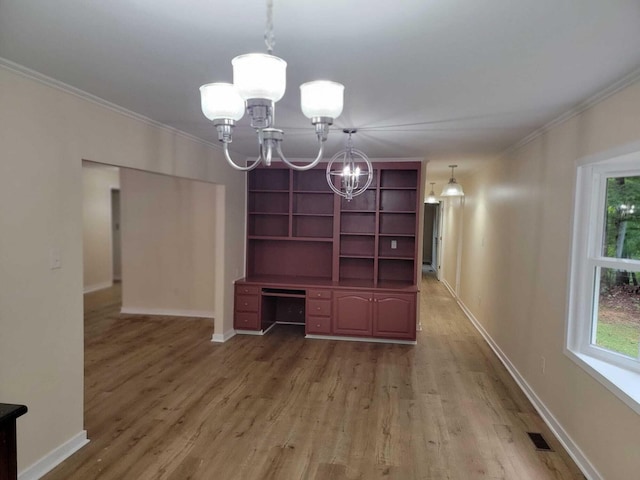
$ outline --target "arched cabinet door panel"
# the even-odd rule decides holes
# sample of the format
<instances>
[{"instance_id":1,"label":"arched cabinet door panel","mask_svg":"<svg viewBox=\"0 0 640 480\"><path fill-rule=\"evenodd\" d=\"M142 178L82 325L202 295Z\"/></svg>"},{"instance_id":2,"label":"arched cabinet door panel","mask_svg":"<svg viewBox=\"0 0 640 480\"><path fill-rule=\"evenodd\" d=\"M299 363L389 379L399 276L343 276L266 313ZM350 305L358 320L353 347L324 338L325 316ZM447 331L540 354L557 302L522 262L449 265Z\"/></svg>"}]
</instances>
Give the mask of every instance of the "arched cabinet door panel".
<instances>
[{"instance_id":1,"label":"arched cabinet door panel","mask_svg":"<svg viewBox=\"0 0 640 480\"><path fill-rule=\"evenodd\" d=\"M353 291L349 292L334 292L334 334L360 336L372 336L372 312L373 296L371 292L364 292Z\"/></svg>"},{"instance_id":2,"label":"arched cabinet door panel","mask_svg":"<svg viewBox=\"0 0 640 480\"><path fill-rule=\"evenodd\" d=\"M416 337L416 317L415 313L416 303L416 294L407 294L379 293L374 295L373 310L374 308L373 321L373 335L376 337L405 339L414 340Z\"/></svg>"}]
</instances>

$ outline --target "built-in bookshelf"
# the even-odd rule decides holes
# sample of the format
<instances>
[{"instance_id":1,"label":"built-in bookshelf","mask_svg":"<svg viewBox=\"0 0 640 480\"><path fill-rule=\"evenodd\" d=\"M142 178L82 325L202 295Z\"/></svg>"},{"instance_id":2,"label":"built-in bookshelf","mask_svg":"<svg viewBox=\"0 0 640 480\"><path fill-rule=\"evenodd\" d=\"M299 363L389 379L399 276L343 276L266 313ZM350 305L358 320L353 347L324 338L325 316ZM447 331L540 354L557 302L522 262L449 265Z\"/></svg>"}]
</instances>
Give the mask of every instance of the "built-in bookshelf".
<instances>
[{"instance_id":1,"label":"built-in bookshelf","mask_svg":"<svg viewBox=\"0 0 640 480\"><path fill-rule=\"evenodd\" d=\"M420 171L419 163L386 163L375 165L373 180L367 191L349 201L334 194L327 185L324 166L306 171L297 171L275 166L256 169L248 173L247 276L313 277L335 285L344 284L375 288L407 287L416 284L416 269Z\"/></svg>"}]
</instances>

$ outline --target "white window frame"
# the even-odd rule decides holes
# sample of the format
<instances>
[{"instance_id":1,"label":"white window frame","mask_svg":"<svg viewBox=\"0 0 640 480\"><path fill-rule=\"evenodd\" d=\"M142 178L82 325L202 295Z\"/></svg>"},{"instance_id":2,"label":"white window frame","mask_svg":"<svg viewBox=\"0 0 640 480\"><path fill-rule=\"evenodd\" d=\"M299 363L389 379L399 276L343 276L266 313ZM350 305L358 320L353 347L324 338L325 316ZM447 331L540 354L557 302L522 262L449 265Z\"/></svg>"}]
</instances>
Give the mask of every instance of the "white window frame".
<instances>
[{"instance_id":1,"label":"white window frame","mask_svg":"<svg viewBox=\"0 0 640 480\"><path fill-rule=\"evenodd\" d=\"M640 415L640 361L597 346L591 343L592 336L595 332L598 307L599 275L595 275L598 267L621 269L640 272L640 260L618 259L603 256L602 251L606 216L605 212L607 179L613 177L640 176L640 151L630 154L578 167L574 212L573 238L569 290L569 301L567 321L567 333L565 353L632 408Z\"/></svg>"}]
</instances>

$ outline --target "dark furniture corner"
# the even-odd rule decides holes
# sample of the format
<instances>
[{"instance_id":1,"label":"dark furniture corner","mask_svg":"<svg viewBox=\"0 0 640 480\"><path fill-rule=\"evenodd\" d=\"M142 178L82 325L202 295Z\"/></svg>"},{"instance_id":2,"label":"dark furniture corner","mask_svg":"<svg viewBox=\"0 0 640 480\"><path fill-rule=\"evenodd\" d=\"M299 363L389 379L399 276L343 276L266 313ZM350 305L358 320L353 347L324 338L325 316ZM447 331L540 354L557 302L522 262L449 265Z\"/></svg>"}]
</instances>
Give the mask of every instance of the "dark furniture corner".
<instances>
[{"instance_id":1,"label":"dark furniture corner","mask_svg":"<svg viewBox=\"0 0 640 480\"><path fill-rule=\"evenodd\" d=\"M23 405L5 404L0 402L0 480L17 480L17 460L16 437L16 419L21 416L27 413L27 407Z\"/></svg>"}]
</instances>

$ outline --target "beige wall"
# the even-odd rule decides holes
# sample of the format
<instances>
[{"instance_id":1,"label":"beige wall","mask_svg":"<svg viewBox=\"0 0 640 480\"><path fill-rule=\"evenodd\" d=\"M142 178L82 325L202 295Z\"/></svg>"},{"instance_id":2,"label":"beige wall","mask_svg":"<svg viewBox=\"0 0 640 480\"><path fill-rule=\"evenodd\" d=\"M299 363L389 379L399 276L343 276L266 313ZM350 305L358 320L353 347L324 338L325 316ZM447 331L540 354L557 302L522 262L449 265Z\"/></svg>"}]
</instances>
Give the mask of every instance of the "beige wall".
<instances>
[{"instance_id":1,"label":"beige wall","mask_svg":"<svg viewBox=\"0 0 640 480\"><path fill-rule=\"evenodd\" d=\"M455 292L458 278L458 267L457 258L459 254L461 236L461 226L464 198L450 197L442 199L443 231L442 235L443 239L441 256L442 256L441 280L453 291Z\"/></svg>"},{"instance_id":2,"label":"beige wall","mask_svg":"<svg viewBox=\"0 0 640 480\"><path fill-rule=\"evenodd\" d=\"M83 329L82 306L83 277L82 238L82 159L208 181L222 185L218 206L224 205L226 211L216 220L222 223L222 240L214 247L226 253L215 271L218 279L216 333L232 330L233 280L243 274L245 176L227 167L220 151L166 128L161 128L0 67L0 324L0 401L27 404L30 412L18 421L18 458L20 471L83 431ZM53 270L48 267L51 249L60 250L62 268Z\"/></svg>"},{"instance_id":3,"label":"beige wall","mask_svg":"<svg viewBox=\"0 0 640 480\"><path fill-rule=\"evenodd\" d=\"M566 315L573 198L577 165L588 155L615 154L640 149L640 83L635 83L580 114L556 126L506 157L491 164L463 182L466 195L463 213L462 248L460 258L461 277L459 297L588 460L605 479L637 478L640 471L640 416L579 367L563 353ZM458 238L454 234L446 239L447 261L446 280L452 282L457 257L450 255ZM458 233L455 216L449 211L445 218L448 232ZM543 375L541 366L541 357L545 357L546 367Z\"/></svg>"},{"instance_id":4,"label":"beige wall","mask_svg":"<svg viewBox=\"0 0 640 480\"><path fill-rule=\"evenodd\" d=\"M119 188L119 173L118 168L83 161L82 175L83 191L82 209L83 231L83 286L85 292L91 291L111 285L113 280L113 266L112 243L111 190Z\"/></svg>"},{"instance_id":5,"label":"beige wall","mask_svg":"<svg viewBox=\"0 0 640 480\"><path fill-rule=\"evenodd\" d=\"M209 317L214 317L215 303L216 230L216 185L208 183L121 168L121 225L123 265L123 311L135 313L160 313Z\"/></svg>"}]
</instances>

